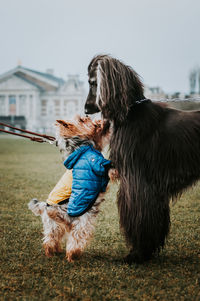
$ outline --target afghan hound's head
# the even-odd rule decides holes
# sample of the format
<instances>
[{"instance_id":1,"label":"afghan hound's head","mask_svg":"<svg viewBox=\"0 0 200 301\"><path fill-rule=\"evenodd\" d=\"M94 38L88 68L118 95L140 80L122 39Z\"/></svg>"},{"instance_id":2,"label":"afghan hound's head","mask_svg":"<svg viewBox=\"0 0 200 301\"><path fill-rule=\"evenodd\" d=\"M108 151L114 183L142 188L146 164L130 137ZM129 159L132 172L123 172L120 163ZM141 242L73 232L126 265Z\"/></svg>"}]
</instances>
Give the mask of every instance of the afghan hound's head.
<instances>
[{"instance_id":1,"label":"afghan hound's head","mask_svg":"<svg viewBox=\"0 0 200 301\"><path fill-rule=\"evenodd\" d=\"M88 72L90 89L85 105L85 114L93 114L101 111L104 118L108 119L113 120L117 119L119 122L123 122L126 118L129 111L136 101L144 99L143 90L143 86L137 73L130 67L123 64L122 62L107 55L98 55L92 59L88 67Z\"/></svg>"},{"instance_id":2,"label":"afghan hound's head","mask_svg":"<svg viewBox=\"0 0 200 301\"><path fill-rule=\"evenodd\" d=\"M66 156L73 152L77 148L83 145L93 144L97 150L101 151L104 146L109 143L109 131L110 125L108 121L104 121L100 120L93 121L88 117L81 118L78 114L75 119L67 121L61 120L57 120L56 124L57 130L56 137L57 135L57 143L59 147L61 152Z\"/></svg>"}]
</instances>

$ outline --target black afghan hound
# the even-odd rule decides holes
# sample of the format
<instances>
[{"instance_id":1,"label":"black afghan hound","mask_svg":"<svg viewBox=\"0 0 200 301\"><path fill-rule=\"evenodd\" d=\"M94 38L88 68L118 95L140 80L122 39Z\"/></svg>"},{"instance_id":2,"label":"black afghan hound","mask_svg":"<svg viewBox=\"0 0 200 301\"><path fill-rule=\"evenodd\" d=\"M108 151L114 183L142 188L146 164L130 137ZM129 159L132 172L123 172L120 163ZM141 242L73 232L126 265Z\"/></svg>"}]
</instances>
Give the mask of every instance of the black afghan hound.
<instances>
[{"instance_id":1,"label":"black afghan hound","mask_svg":"<svg viewBox=\"0 0 200 301\"><path fill-rule=\"evenodd\" d=\"M132 248L125 260L130 263L134 262L141 263L149 259L163 248L170 226L170 215L169 202L171 198L176 198L182 191L196 182L200 177L200 111L184 112L163 106L144 97L143 86L137 73L130 67L125 65L118 60L106 55L100 55L93 58L88 68L90 90L85 106L85 114L91 114L101 111L104 119L108 119L111 123L113 128L110 143L110 160L119 173L120 185L118 193L118 207L120 218L120 224L128 244Z\"/></svg>"}]
</instances>

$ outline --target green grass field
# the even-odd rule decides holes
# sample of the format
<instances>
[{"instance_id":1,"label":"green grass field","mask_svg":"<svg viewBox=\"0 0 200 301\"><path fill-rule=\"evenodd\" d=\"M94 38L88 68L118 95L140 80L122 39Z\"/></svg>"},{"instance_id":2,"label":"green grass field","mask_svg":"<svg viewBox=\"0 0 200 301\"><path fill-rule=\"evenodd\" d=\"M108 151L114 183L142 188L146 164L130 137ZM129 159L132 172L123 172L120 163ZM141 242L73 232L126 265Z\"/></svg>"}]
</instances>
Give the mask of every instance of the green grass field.
<instances>
[{"instance_id":1,"label":"green grass field","mask_svg":"<svg viewBox=\"0 0 200 301\"><path fill-rule=\"evenodd\" d=\"M121 260L128 252L119 228L116 200L116 185L107 194L106 200L102 205L102 211L99 215L95 234L93 240L80 260L70 265L65 258L65 253L51 258L45 258L42 246L42 225L39 217L34 216L27 208L27 204L31 198L36 197L40 200L44 200L59 178L65 171L58 151L55 147L18 139L0 136L0 143L0 280L0 300L120 300L200 300L200 185L197 185L186 193L182 197L171 209L171 231L165 248L158 257L143 265L134 265L130 266L123 264Z\"/></svg>"}]
</instances>

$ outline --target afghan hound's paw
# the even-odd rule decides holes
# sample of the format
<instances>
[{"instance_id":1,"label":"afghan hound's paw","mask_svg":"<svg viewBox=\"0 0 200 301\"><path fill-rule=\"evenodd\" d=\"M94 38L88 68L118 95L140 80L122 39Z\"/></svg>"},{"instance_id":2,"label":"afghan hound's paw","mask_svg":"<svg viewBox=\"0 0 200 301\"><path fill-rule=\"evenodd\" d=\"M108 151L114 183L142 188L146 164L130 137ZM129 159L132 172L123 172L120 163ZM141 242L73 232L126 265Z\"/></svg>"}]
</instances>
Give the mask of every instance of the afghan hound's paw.
<instances>
[{"instance_id":1,"label":"afghan hound's paw","mask_svg":"<svg viewBox=\"0 0 200 301\"><path fill-rule=\"evenodd\" d=\"M125 262L123 263L126 263L130 265L135 263L138 264L142 264L146 261L150 260L151 258L151 256L143 256L133 251L129 251L131 252L125 257L123 261Z\"/></svg>"},{"instance_id":2,"label":"afghan hound's paw","mask_svg":"<svg viewBox=\"0 0 200 301\"><path fill-rule=\"evenodd\" d=\"M44 210L46 207L46 203L44 202L40 202L35 198L33 198L28 204L29 211L30 209L36 216L40 216L44 211Z\"/></svg>"},{"instance_id":3,"label":"afghan hound's paw","mask_svg":"<svg viewBox=\"0 0 200 301\"><path fill-rule=\"evenodd\" d=\"M114 182L119 179L119 174L117 170L113 168L111 168L108 173L108 175L111 181Z\"/></svg>"}]
</instances>

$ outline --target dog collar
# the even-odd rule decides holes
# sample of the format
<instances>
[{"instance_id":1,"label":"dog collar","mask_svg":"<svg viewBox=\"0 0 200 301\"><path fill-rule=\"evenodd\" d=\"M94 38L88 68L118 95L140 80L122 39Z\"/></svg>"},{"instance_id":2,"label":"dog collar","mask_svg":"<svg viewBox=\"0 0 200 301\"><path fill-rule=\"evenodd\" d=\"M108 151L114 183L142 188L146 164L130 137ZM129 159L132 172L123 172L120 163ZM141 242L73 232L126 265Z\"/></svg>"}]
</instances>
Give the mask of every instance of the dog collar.
<instances>
[{"instance_id":1,"label":"dog collar","mask_svg":"<svg viewBox=\"0 0 200 301\"><path fill-rule=\"evenodd\" d=\"M135 104L140 104L145 102L149 102L151 100L149 99L145 99L147 98L141 100L135 101Z\"/></svg>"}]
</instances>

